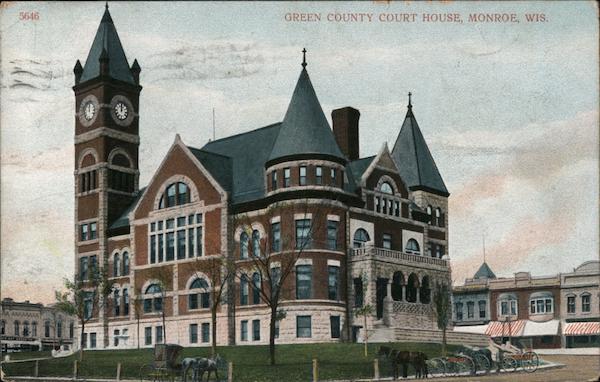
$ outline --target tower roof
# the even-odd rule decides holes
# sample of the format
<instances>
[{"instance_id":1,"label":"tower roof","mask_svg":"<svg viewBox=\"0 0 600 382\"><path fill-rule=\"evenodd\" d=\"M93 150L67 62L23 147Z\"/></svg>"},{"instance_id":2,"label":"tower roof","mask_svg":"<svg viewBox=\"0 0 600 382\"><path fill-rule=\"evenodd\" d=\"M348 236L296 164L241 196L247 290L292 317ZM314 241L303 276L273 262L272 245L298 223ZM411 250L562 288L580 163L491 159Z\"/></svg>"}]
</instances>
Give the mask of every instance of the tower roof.
<instances>
[{"instance_id":1,"label":"tower roof","mask_svg":"<svg viewBox=\"0 0 600 382\"><path fill-rule=\"evenodd\" d=\"M318 154L330 156L345 160L343 155L336 142L332 131L324 114L313 87L306 69L306 62L303 60L302 69L278 135L268 160L270 161L285 157L302 154Z\"/></svg>"},{"instance_id":2,"label":"tower roof","mask_svg":"<svg viewBox=\"0 0 600 382\"><path fill-rule=\"evenodd\" d=\"M109 11L107 6L86 60L80 82L84 82L100 75L100 59L104 50L108 59L109 73L110 77L119 80L133 84L135 84L128 62Z\"/></svg>"},{"instance_id":3,"label":"tower roof","mask_svg":"<svg viewBox=\"0 0 600 382\"><path fill-rule=\"evenodd\" d=\"M486 262L483 262L482 264L474 276L475 279L481 279L483 278L494 279L497 277L496 276Z\"/></svg>"},{"instance_id":4,"label":"tower roof","mask_svg":"<svg viewBox=\"0 0 600 382\"><path fill-rule=\"evenodd\" d=\"M401 176L409 188L422 188L429 191L436 192L445 196L449 195L448 191L422 134L412 110L412 106L409 92L409 102L406 116L392 151L392 156L399 170Z\"/></svg>"}]
</instances>

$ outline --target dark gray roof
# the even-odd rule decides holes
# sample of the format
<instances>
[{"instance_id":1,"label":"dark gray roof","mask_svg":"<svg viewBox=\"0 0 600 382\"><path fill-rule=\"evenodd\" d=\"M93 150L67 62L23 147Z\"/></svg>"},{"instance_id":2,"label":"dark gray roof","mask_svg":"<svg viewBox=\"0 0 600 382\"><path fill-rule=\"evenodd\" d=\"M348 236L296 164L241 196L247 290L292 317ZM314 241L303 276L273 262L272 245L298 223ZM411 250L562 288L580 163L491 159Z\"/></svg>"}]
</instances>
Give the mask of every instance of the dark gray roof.
<instances>
[{"instance_id":1,"label":"dark gray roof","mask_svg":"<svg viewBox=\"0 0 600 382\"><path fill-rule=\"evenodd\" d=\"M80 82L84 82L100 75L100 66L99 59L105 49L109 60L108 62L110 77L133 84L135 84L129 65L118 35L107 7L106 9L87 57Z\"/></svg>"},{"instance_id":2,"label":"dark gray roof","mask_svg":"<svg viewBox=\"0 0 600 382\"><path fill-rule=\"evenodd\" d=\"M361 158L353 161L348 164L348 166L351 170L353 175L356 182L360 182L362 176L372 162L376 156L371 156L369 157Z\"/></svg>"},{"instance_id":3,"label":"dark gray roof","mask_svg":"<svg viewBox=\"0 0 600 382\"><path fill-rule=\"evenodd\" d=\"M449 195L448 191L440 174L419 127L412 111L412 106L409 104L407 113L391 154L397 166L402 178L409 188L421 187L438 192L446 196Z\"/></svg>"},{"instance_id":4,"label":"dark gray roof","mask_svg":"<svg viewBox=\"0 0 600 382\"><path fill-rule=\"evenodd\" d=\"M138 203L142 196L146 190L146 187L142 187L144 188L140 189L132 202L128 207L121 215L118 219L113 222L109 229L114 229L126 227L129 227L129 221L128 217L129 213L133 210Z\"/></svg>"},{"instance_id":5,"label":"dark gray roof","mask_svg":"<svg viewBox=\"0 0 600 382\"><path fill-rule=\"evenodd\" d=\"M232 161L230 157L206 151L188 146L188 147L192 153L211 174L215 179L226 191L231 192L232 190Z\"/></svg>"},{"instance_id":6,"label":"dark gray roof","mask_svg":"<svg viewBox=\"0 0 600 382\"><path fill-rule=\"evenodd\" d=\"M301 72L279 132L279 134L268 159L269 161L289 156L301 154L323 154L339 158L344 161L344 156L339 148L319 102L305 67Z\"/></svg>"},{"instance_id":7,"label":"dark gray roof","mask_svg":"<svg viewBox=\"0 0 600 382\"><path fill-rule=\"evenodd\" d=\"M474 277L476 279L488 278L489 279L494 279L497 277L496 276L486 262L483 262L483 263L480 267L476 273Z\"/></svg>"},{"instance_id":8,"label":"dark gray roof","mask_svg":"<svg viewBox=\"0 0 600 382\"><path fill-rule=\"evenodd\" d=\"M232 196L232 202L237 203L249 201L261 198L265 196L264 181L264 167L273 148L274 143L280 130L281 122L244 133L213 141L206 144L201 150L208 153L212 153L230 158L231 173L227 176L219 173L226 171L224 166L219 168L216 158L214 166L206 168L219 180L230 175L231 186L229 190Z\"/></svg>"}]
</instances>

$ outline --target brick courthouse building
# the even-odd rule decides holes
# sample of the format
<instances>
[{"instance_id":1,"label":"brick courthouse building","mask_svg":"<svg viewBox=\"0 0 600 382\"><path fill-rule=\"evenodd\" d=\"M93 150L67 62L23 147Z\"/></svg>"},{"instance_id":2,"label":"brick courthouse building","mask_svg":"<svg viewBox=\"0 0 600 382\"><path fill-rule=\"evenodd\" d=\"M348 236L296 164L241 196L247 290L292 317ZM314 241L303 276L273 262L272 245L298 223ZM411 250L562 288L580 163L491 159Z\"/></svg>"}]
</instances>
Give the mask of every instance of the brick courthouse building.
<instances>
[{"instance_id":1,"label":"brick courthouse building","mask_svg":"<svg viewBox=\"0 0 600 382\"><path fill-rule=\"evenodd\" d=\"M240 134L210 142L201 148L189 147L177 136L146 188L139 185L139 121L140 67L135 59L130 67L107 7L84 65L77 61L75 68L75 182L76 278L87 279L98 264L108 268L115 289L102 309L90 313L93 317L85 327L85 346L112 348L150 346L163 341L163 309L167 340L187 346L209 345L211 329L210 297L211 277L202 270L203 260L222 256L242 267L267 241L275 259L278 253L294 250L303 239L309 243L295 261L293 273L284 280L282 308L287 316L278 323L278 343L345 341L359 335L361 323L353 314L355 308L368 303L376 309L369 321L369 328L434 329L436 321L431 301L435 283L451 283L448 259L448 193L415 119L409 97L408 110L392 151L384 144L376 156L359 158L359 111L349 107L332 111L333 130L329 126L309 78L305 60L283 121ZM262 281L236 278L227 287L217 313L217 340L219 344L263 344L269 341L269 310L246 283ZM270 208L275 205L283 206L275 217ZM237 223L242 215L249 223ZM297 206L307 204L302 213ZM155 275L166 275L162 282Z\"/></svg>"}]
</instances>

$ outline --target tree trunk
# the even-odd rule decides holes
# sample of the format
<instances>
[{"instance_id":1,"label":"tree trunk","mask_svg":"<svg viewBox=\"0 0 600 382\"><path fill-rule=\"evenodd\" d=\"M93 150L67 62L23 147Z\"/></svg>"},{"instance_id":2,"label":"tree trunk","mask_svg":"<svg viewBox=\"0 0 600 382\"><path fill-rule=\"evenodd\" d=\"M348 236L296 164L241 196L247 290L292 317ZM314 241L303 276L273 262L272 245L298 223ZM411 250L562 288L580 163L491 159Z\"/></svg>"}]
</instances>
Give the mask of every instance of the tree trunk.
<instances>
[{"instance_id":1,"label":"tree trunk","mask_svg":"<svg viewBox=\"0 0 600 382\"><path fill-rule=\"evenodd\" d=\"M140 349L140 322L139 315L137 315L137 349Z\"/></svg>"},{"instance_id":2,"label":"tree trunk","mask_svg":"<svg viewBox=\"0 0 600 382\"><path fill-rule=\"evenodd\" d=\"M446 330L445 326L442 330L442 355L445 357L447 353L447 342L446 335Z\"/></svg>"},{"instance_id":3,"label":"tree trunk","mask_svg":"<svg viewBox=\"0 0 600 382\"><path fill-rule=\"evenodd\" d=\"M79 361L82 361L83 359L84 347L84 333L85 321L83 320L81 320L81 327L80 342L80 346Z\"/></svg>"},{"instance_id":4,"label":"tree trunk","mask_svg":"<svg viewBox=\"0 0 600 382\"><path fill-rule=\"evenodd\" d=\"M269 345L270 364L274 366L276 362L275 355L275 328L277 316L277 310L276 306L271 308L270 322Z\"/></svg>"},{"instance_id":5,"label":"tree trunk","mask_svg":"<svg viewBox=\"0 0 600 382\"><path fill-rule=\"evenodd\" d=\"M162 319L163 339L163 343L167 344L166 334L165 315L165 304L163 301L162 310ZM162 300L165 301L166 301L166 299Z\"/></svg>"},{"instance_id":6,"label":"tree trunk","mask_svg":"<svg viewBox=\"0 0 600 382\"><path fill-rule=\"evenodd\" d=\"M367 322L367 315L365 314L363 315L364 319L364 356L367 357L368 357L368 341Z\"/></svg>"},{"instance_id":7,"label":"tree trunk","mask_svg":"<svg viewBox=\"0 0 600 382\"><path fill-rule=\"evenodd\" d=\"M215 303L212 307L211 312L211 321L212 321L211 325L212 333L211 332L212 338L211 355L213 359L216 357L217 337L217 313L216 315L217 306Z\"/></svg>"}]
</instances>

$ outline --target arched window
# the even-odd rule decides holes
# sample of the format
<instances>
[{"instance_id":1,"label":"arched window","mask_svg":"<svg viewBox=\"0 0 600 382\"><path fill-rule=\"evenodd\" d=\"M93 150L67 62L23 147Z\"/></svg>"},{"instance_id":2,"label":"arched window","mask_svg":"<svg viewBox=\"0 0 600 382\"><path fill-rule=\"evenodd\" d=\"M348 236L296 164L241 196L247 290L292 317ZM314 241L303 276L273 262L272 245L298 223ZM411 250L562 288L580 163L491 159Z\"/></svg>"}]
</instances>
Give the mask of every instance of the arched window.
<instances>
[{"instance_id":1,"label":"arched window","mask_svg":"<svg viewBox=\"0 0 600 382\"><path fill-rule=\"evenodd\" d=\"M144 313L161 312L163 303L162 298L162 294L163 292L161 286L157 284L151 284L146 288L145 295L151 295L144 298Z\"/></svg>"},{"instance_id":2,"label":"arched window","mask_svg":"<svg viewBox=\"0 0 600 382\"><path fill-rule=\"evenodd\" d=\"M402 299L402 290L404 282L404 277L402 273L403 272L398 271L393 274L392 290L391 291L392 295L392 299L395 301L401 301Z\"/></svg>"},{"instance_id":3,"label":"arched window","mask_svg":"<svg viewBox=\"0 0 600 382\"><path fill-rule=\"evenodd\" d=\"M17 320L15 321L14 322L14 335L16 336L20 336L20 324L18 320Z\"/></svg>"},{"instance_id":4,"label":"arched window","mask_svg":"<svg viewBox=\"0 0 600 382\"><path fill-rule=\"evenodd\" d=\"M24 321L23 326L23 336L25 337L29 336L30 333L29 328L29 323L28 321Z\"/></svg>"},{"instance_id":5,"label":"arched window","mask_svg":"<svg viewBox=\"0 0 600 382\"><path fill-rule=\"evenodd\" d=\"M357 229L354 235L353 244L354 248L360 248L364 247L367 242L370 241L369 235L368 235L367 231L361 228L360 228L358 229Z\"/></svg>"},{"instance_id":6,"label":"arched window","mask_svg":"<svg viewBox=\"0 0 600 382\"><path fill-rule=\"evenodd\" d=\"M190 192L189 188L185 183L181 182L177 182L171 184L167 187L165 192L161 198L159 204L159 208L168 208L173 206L186 204L190 202Z\"/></svg>"},{"instance_id":7,"label":"arched window","mask_svg":"<svg viewBox=\"0 0 600 382\"><path fill-rule=\"evenodd\" d=\"M120 295L119 290L115 290L113 293L114 313L115 316L119 316L120 314Z\"/></svg>"},{"instance_id":8,"label":"arched window","mask_svg":"<svg viewBox=\"0 0 600 382\"><path fill-rule=\"evenodd\" d=\"M118 253L116 253L114 254L113 263L113 277L117 277L119 276L120 264L120 257Z\"/></svg>"},{"instance_id":9,"label":"arched window","mask_svg":"<svg viewBox=\"0 0 600 382\"><path fill-rule=\"evenodd\" d=\"M128 252L124 252L123 255L122 261L123 261L122 271L122 275L128 275L130 272L130 261Z\"/></svg>"},{"instance_id":10,"label":"arched window","mask_svg":"<svg viewBox=\"0 0 600 382\"><path fill-rule=\"evenodd\" d=\"M240 258L244 259L249 257L248 256L248 252L249 238L247 233L246 232L242 232L240 236Z\"/></svg>"},{"instance_id":11,"label":"arched window","mask_svg":"<svg viewBox=\"0 0 600 382\"><path fill-rule=\"evenodd\" d=\"M258 230L254 230L252 233L252 244L253 256L258 257L260 256L260 234Z\"/></svg>"},{"instance_id":12,"label":"arched window","mask_svg":"<svg viewBox=\"0 0 600 382\"><path fill-rule=\"evenodd\" d=\"M411 273L408 279L408 282L406 288L406 298L407 302L411 302L413 303L417 301L417 289L419 285L417 275L413 273Z\"/></svg>"},{"instance_id":13,"label":"arched window","mask_svg":"<svg viewBox=\"0 0 600 382\"><path fill-rule=\"evenodd\" d=\"M255 272L252 277L253 287L253 299L252 303L255 304L259 304L260 302L260 297L261 281L260 276L258 272Z\"/></svg>"},{"instance_id":14,"label":"arched window","mask_svg":"<svg viewBox=\"0 0 600 382\"><path fill-rule=\"evenodd\" d=\"M392 186L387 182L385 182L381 184L380 188L380 192L392 195L394 194L394 192Z\"/></svg>"},{"instance_id":15,"label":"arched window","mask_svg":"<svg viewBox=\"0 0 600 382\"><path fill-rule=\"evenodd\" d=\"M430 303L431 291L429 283L429 278L428 276L424 276L421 283L420 294L420 302L425 304L429 304Z\"/></svg>"},{"instance_id":16,"label":"arched window","mask_svg":"<svg viewBox=\"0 0 600 382\"><path fill-rule=\"evenodd\" d=\"M209 302L210 298L209 291L209 286L207 282L204 278L198 277L200 278L195 279L190 286L190 290L195 290L188 295L188 305L189 309L209 308Z\"/></svg>"},{"instance_id":17,"label":"arched window","mask_svg":"<svg viewBox=\"0 0 600 382\"><path fill-rule=\"evenodd\" d=\"M420 254L420 248L418 242L414 239L409 239L406 245L405 252L413 254Z\"/></svg>"}]
</instances>

